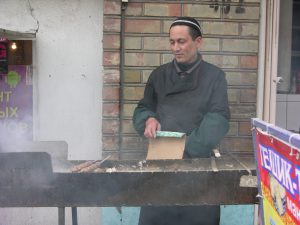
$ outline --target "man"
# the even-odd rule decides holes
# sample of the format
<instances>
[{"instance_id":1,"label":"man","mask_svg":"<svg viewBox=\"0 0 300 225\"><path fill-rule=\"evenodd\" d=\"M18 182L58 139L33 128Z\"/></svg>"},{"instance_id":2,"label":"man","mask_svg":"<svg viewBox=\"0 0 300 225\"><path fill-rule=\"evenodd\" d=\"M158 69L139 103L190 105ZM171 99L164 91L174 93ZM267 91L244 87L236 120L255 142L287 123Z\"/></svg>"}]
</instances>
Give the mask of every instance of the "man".
<instances>
[{"instance_id":1,"label":"man","mask_svg":"<svg viewBox=\"0 0 300 225\"><path fill-rule=\"evenodd\" d=\"M206 157L210 157L212 149L216 147L227 132L229 127L228 122L230 115L228 104L227 89L227 84L224 72L217 67L204 61L198 51L199 48L202 44L202 32L199 24L194 18L188 17L179 17L171 25L169 33L171 50L174 56L174 60L155 69L151 74L145 88L144 97L138 104L134 112L133 121L134 126L138 133L148 138L155 138L157 130L180 132L186 133L187 137L184 153L184 158ZM173 207L142 207L139 224L142 225L173 225L177 224L188 225L215 225L219 224L220 212L220 206L179 207L179 206Z\"/></svg>"}]
</instances>

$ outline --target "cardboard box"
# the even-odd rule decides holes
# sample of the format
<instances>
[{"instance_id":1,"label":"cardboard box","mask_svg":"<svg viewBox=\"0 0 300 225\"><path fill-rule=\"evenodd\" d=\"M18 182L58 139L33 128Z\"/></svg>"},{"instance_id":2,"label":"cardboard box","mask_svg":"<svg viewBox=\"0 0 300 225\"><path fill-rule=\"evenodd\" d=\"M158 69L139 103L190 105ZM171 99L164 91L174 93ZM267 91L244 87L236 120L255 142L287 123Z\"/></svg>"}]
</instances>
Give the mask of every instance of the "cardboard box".
<instances>
[{"instance_id":1,"label":"cardboard box","mask_svg":"<svg viewBox=\"0 0 300 225\"><path fill-rule=\"evenodd\" d=\"M156 134L156 138L153 138L149 139L149 143L147 155L147 159L151 160L168 159L182 159L184 151L185 146L186 136L184 133L177 132L161 131L157 131Z\"/></svg>"}]
</instances>

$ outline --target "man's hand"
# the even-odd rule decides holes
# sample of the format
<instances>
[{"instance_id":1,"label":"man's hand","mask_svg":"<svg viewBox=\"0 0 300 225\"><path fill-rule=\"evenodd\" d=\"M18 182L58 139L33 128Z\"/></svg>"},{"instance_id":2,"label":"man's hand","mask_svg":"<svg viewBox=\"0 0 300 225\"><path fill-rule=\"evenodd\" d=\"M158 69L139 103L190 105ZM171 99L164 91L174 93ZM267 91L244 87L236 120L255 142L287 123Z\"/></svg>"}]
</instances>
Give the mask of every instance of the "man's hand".
<instances>
[{"instance_id":1,"label":"man's hand","mask_svg":"<svg viewBox=\"0 0 300 225\"><path fill-rule=\"evenodd\" d=\"M144 132L144 136L148 138L155 138L156 136L156 131L160 130L161 129L161 125L160 124L155 118L151 117L147 119L146 124L145 130Z\"/></svg>"}]
</instances>

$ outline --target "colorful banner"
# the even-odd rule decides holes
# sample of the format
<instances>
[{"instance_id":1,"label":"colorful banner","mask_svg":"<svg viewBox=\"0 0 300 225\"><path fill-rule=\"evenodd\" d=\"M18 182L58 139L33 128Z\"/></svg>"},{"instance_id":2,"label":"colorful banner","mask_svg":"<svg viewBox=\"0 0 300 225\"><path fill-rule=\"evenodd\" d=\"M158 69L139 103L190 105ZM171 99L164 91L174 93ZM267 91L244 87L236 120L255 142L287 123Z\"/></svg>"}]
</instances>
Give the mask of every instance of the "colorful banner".
<instances>
[{"instance_id":1,"label":"colorful banner","mask_svg":"<svg viewBox=\"0 0 300 225\"><path fill-rule=\"evenodd\" d=\"M296 148L285 142L257 128L254 133L256 154L257 160L258 176L260 183L260 192L262 196L263 220L265 225L293 225L300 224L300 165L299 152Z\"/></svg>"},{"instance_id":2,"label":"colorful banner","mask_svg":"<svg viewBox=\"0 0 300 225\"><path fill-rule=\"evenodd\" d=\"M23 65L19 66L9 66L7 74L3 75L0 80L0 143L7 142L14 140L32 140L33 134L33 109L32 86L32 78L31 67Z\"/></svg>"}]
</instances>

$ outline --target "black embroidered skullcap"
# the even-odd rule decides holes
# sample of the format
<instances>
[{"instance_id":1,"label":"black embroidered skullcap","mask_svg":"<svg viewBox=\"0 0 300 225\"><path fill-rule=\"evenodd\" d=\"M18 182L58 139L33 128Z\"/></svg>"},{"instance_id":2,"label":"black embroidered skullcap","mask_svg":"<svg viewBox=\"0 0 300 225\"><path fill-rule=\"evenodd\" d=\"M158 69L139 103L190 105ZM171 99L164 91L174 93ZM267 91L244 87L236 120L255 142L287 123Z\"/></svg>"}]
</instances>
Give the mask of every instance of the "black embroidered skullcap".
<instances>
[{"instance_id":1,"label":"black embroidered skullcap","mask_svg":"<svg viewBox=\"0 0 300 225\"><path fill-rule=\"evenodd\" d=\"M188 26L192 28L200 34L198 35L202 37L202 31L200 25L197 20L191 17L179 17L171 24L170 29L174 26L177 25L184 25Z\"/></svg>"}]
</instances>

